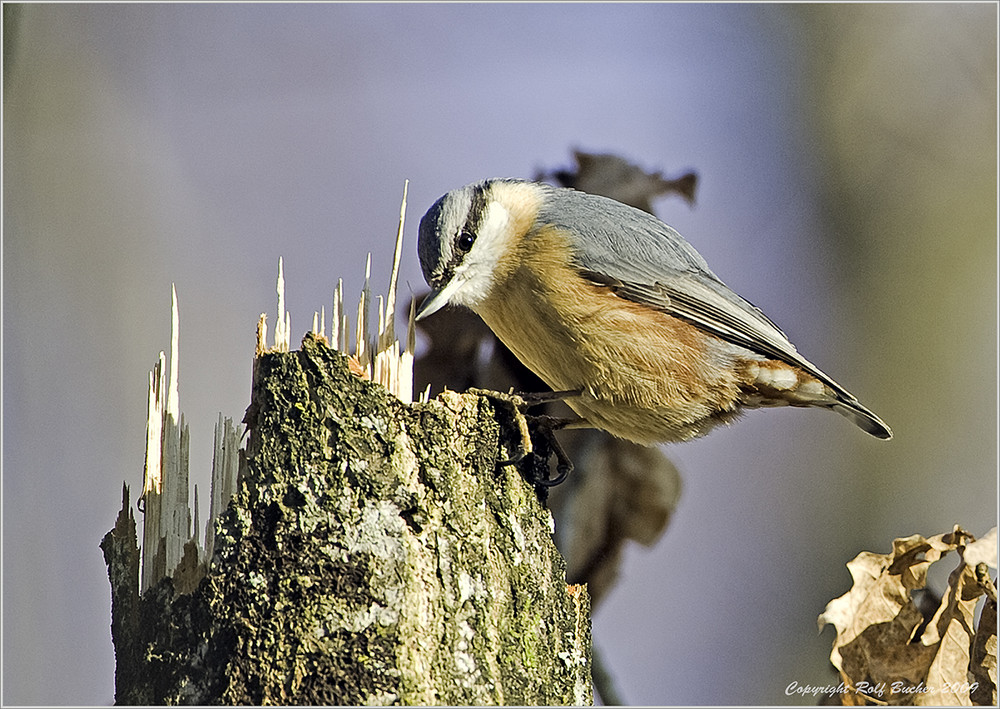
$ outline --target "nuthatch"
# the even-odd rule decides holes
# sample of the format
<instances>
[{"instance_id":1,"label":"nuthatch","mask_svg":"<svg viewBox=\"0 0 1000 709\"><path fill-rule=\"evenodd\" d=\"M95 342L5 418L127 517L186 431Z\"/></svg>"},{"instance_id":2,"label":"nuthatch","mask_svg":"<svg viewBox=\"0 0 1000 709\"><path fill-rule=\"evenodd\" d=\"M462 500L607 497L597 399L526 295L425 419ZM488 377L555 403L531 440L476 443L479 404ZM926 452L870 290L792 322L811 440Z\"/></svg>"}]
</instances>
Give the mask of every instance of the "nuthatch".
<instances>
[{"instance_id":1,"label":"nuthatch","mask_svg":"<svg viewBox=\"0 0 1000 709\"><path fill-rule=\"evenodd\" d=\"M832 408L874 437L889 439L892 431L849 392L799 354L780 329L758 309L728 288L710 269L702 257L676 231L649 214L607 198L546 184L497 178L468 185L442 196L420 221L418 250L423 272L433 290L420 309L418 320L449 304L463 305L475 311L521 361L557 392L566 392L565 401L581 418L567 428L593 427L644 445L690 439L736 417L742 409L784 405Z\"/></svg>"}]
</instances>

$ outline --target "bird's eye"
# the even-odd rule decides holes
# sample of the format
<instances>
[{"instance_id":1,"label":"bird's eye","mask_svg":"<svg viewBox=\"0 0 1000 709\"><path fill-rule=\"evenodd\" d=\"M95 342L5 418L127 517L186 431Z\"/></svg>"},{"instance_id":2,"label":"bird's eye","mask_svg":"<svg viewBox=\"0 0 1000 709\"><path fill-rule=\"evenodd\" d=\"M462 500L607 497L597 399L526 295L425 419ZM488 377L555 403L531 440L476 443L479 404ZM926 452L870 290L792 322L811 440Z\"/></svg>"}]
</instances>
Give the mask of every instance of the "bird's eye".
<instances>
[{"instance_id":1,"label":"bird's eye","mask_svg":"<svg viewBox=\"0 0 1000 709\"><path fill-rule=\"evenodd\" d=\"M468 252L472 247L475 241L475 235L467 231L462 231L457 240L457 247L464 252Z\"/></svg>"}]
</instances>

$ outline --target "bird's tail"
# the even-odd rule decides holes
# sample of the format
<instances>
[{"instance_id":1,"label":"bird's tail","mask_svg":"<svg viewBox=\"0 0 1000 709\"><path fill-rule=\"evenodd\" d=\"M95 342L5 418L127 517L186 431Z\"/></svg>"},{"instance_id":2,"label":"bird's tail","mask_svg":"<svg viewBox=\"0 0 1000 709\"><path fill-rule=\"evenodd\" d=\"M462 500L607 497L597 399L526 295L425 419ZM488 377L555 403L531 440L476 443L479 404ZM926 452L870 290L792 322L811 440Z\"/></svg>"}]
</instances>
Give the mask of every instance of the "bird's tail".
<instances>
[{"instance_id":1,"label":"bird's tail","mask_svg":"<svg viewBox=\"0 0 1000 709\"><path fill-rule=\"evenodd\" d=\"M805 360L801 362L810 367L811 371L782 361L763 359L747 361L744 375L747 380L742 403L750 407L788 405L797 406L812 406L832 409L852 422L867 433L877 438L885 440L892 438L891 430L879 417L860 403L852 394Z\"/></svg>"},{"instance_id":2,"label":"bird's tail","mask_svg":"<svg viewBox=\"0 0 1000 709\"><path fill-rule=\"evenodd\" d=\"M891 429L874 413L862 405L856 400L839 397L836 403L831 405L832 409L852 422L867 433L877 438L887 440L892 437Z\"/></svg>"}]
</instances>

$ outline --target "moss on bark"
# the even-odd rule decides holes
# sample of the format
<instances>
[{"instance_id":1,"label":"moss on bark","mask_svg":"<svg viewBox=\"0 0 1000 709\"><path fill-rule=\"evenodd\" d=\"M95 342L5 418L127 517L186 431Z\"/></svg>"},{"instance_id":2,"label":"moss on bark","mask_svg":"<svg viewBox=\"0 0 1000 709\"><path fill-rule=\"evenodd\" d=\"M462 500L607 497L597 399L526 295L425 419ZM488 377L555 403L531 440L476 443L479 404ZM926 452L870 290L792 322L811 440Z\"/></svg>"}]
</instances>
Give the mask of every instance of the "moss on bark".
<instances>
[{"instance_id":1,"label":"moss on bark","mask_svg":"<svg viewBox=\"0 0 1000 709\"><path fill-rule=\"evenodd\" d=\"M517 433L508 413L485 398L449 392L426 404L404 405L381 388L350 374L344 357L309 335L298 352L265 354L256 360L252 402L246 418L250 433L236 498L217 523L215 553L206 575L190 594L177 594L169 578L136 599L137 570L121 562L135 552L134 522L130 549L123 517L103 542L113 590L113 633L118 661L116 703L386 704L590 704L590 603L584 588L566 585L564 564L551 539L551 516L513 466L497 466L517 448Z\"/></svg>"}]
</instances>

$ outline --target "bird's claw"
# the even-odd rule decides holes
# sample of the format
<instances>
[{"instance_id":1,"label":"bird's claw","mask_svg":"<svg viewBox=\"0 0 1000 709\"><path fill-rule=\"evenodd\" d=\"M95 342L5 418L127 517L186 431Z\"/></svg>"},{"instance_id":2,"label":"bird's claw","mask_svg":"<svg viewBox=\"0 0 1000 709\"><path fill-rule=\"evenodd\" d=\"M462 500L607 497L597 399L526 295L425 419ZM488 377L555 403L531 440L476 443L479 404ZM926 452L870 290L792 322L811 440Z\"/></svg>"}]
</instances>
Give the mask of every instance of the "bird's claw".
<instances>
[{"instance_id":1,"label":"bird's claw","mask_svg":"<svg viewBox=\"0 0 1000 709\"><path fill-rule=\"evenodd\" d=\"M486 397L500 404L510 412L520 435L517 449L511 458L497 462L499 466L516 465L528 457L532 457L531 474L531 483L548 489L563 482L575 468L562 446L555 437L554 433L574 420L546 416L526 416L524 410L533 406L578 395L579 391L544 392L531 394L505 393L475 388L469 388L469 393ZM548 477L548 459L551 454L555 454L557 461L555 478ZM532 433L539 439L540 446L534 445Z\"/></svg>"},{"instance_id":2,"label":"bird's claw","mask_svg":"<svg viewBox=\"0 0 1000 709\"><path fill-rule=\"evenodd\" d=\"M535 463L532 467L532 482L536 485L546 488L550 488L558 485L565 481L574 468L573 464L555 435L555 431L564 427L572 421L571 419L561 419L547 416L530 417L529 426L540 440L533 453ZM548 477L549 470L548 461L550 453L556 455L556 476L552 478Z\"/></svg>"}]
</instances>

